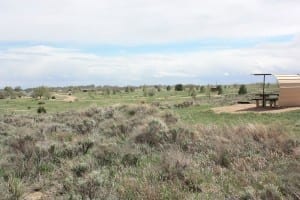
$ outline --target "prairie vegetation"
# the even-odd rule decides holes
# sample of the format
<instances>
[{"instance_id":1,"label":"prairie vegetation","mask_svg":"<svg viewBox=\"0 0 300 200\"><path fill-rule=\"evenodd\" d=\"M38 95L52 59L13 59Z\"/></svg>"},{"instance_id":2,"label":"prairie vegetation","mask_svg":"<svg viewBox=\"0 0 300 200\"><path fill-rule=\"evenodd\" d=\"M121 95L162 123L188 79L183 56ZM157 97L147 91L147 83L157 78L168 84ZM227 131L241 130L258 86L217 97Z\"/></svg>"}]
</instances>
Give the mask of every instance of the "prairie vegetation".
<instances>
[{"instance_id":1,"label":"prairie vegetation","mask_svg":"<svg viewBox=\"0 0 300 200\"><path fill-rule=\"evenodd\" d=\"M42 99L46 104L39 105L35 99L13 99L8 102L21 107L32 107L24 112L12 111L1 113L0 118L0 199L25 199L36 193L45 199L300 199L300 194L300 147L299 134L300 130L299 111L276 114L215 114L209 109L216 105L229 104L237 98L247 98L237 94L239 87L235 88L236 97L230 98L224 95L229 95L228 88L223 89L223 96L208 97L195 87L197 94L196 99L189 95L189 91L177 91L161 88L159 92L156 86L147 89L156 90L154 95L145 97L141 88L130 89L126 91L100 95L96 92L71 92L79 99L72 103L49 99ZM48 111L38 114L37 109L42 106ZM2 100L1 106L5 105L7 100Z\"/></svg>"}]
</instances>

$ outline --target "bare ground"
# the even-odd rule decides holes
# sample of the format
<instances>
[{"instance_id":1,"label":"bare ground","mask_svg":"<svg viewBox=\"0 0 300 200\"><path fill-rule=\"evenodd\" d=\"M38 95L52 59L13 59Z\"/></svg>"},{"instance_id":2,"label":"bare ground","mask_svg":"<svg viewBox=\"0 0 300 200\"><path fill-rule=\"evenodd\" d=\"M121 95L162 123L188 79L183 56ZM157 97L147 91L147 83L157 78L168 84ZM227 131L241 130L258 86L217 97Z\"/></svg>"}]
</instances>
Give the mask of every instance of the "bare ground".
<instances>
[{"instance_id":1,"label":"bare ground","mask_svg":"<svg viewBox=\"0 0 300 200\"><path fill-rule=\"evenodd\" d=\"M250 112L269 113L278 113L292 111L296 110L300 110L300 107L277 107L273 108L267 107L263 108L261 107L257 108L255 104L236 104L234 105L221 107L217 107L212 109L215 113L243 113Z\"/></svg>"},{"instance_id":2,"label":"bare ground","mask_svg":"<svg viewBox=\"0 0 300 200\"><path fill-rule=\"evenodd\" d=\"M58 99L62 99L62 101L67 102L74 102L77 98L74 96L59 94L55 94L56 97L57 95Z\"/></svg>"}]
</instances>

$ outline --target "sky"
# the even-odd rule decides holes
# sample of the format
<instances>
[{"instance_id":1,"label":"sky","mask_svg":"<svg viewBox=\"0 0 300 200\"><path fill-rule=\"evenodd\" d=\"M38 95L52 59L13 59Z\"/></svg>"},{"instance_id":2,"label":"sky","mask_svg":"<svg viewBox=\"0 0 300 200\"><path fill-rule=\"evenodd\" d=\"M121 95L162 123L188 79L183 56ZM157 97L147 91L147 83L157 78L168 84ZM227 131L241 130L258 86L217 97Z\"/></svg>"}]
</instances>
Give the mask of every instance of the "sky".
<instances>
[{"instance_id":1,"label":"sky","mask_svg":"<svg viewBox=\"0 0 300 200\"><path fill-rule=\"evenodd\" d=\"M170 84L182 83L203 84L226 84L260 82L262 77L253 77L251 73L296 74L300 73L300 0L294 0L142 0L0 0L0 88L7 86L33 87L42 85L53 86L84 85L92 84L99 85L119 85ZM269 78L270 83L275 80Z\"/></svg>"}]
</instances>

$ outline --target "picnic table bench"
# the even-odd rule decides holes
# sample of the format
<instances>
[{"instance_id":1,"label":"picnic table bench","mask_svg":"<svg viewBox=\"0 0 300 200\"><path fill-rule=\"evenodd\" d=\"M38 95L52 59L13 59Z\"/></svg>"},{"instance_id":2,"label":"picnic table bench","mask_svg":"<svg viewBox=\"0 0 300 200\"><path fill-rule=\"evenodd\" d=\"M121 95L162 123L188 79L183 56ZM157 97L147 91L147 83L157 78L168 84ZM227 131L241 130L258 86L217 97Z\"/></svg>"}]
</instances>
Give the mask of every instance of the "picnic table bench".
<instances>
[{"instance_id":1,"label":"picnic table bench","mask_svg":"<svg viewBox=\"0 0 300 200\"><path fill-rule=\"evenodd\" d=\"M254 95L257 96L251 100L253 100L257 101L256 102L256 107L259 107L260 106L260 102L262 102L262 106L263 108L265 104L266 106L266 102L269 102L270 107L275 107L277 106L278 96L280 95L272 93L271 93L269 94L258 94Z\"/></svg>"}]
</instances>

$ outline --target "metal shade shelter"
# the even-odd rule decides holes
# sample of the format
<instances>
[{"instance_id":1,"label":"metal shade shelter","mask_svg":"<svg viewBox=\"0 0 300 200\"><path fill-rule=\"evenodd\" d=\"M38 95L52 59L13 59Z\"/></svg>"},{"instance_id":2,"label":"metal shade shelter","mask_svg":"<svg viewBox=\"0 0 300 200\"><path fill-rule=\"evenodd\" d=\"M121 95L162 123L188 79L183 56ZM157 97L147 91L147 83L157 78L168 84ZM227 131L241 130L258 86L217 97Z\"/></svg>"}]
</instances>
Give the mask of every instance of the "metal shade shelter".
<instances>
[{"instance_id":1,"label":"metal shade shelter","mask_svg":"<svg viewBox=\"0 0 300 200\"><path fill-rule=\"evenodd\" d=\"M265 73L261 73L257 74L253 74L253 75L258 76L263 76L263 91L262 95L263 101L262 100L263 104L262 106L265 107L266 106L266 102L265 97L266 99L265 90L265 82L266 76L269 76L273 74Z\"/></svg>"}]
</instances>

